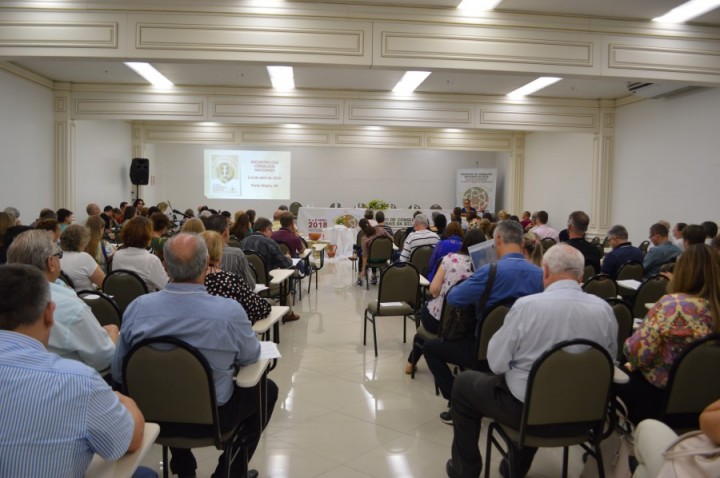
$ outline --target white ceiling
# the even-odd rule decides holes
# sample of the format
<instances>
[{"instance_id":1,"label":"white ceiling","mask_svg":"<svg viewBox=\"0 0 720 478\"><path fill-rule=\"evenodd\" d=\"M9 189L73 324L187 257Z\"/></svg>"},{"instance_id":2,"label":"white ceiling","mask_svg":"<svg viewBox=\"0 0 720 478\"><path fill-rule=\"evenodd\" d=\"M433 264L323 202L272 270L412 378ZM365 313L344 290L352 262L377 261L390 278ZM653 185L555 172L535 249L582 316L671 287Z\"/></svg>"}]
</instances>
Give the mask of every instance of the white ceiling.
<instances>
[{"instance_id":1,"label":"white ceiling","mask_svg":"<svg viewBox=\"0 0 720 478\"><path fill-rule=\"evenodd\" d=\"M680 0L504 0L496 10L529 13L540 13L640 20L649 20L684 2ZM153 62L154 66L178 86L220 86L250 88L270 88L270 82L264 65L222 62L195 63ZM118 60L97 61L75 59L71 60L24 58L9 58L13 63L55 81L77 83L147 84L144 80ZM368 68L295 66L295 86L300 89L379 91L390 91L404 71L375 68ZM481 72L433 71L432 75L418 88L418 92L455 94L504 95L537 77L526 74L492 74ZM625 80L603 80L567 78L539 92L536 96L579 99L617 99L628 95ZM327 3L350 5L409 6L454 10L459 0L329 0L325 2L303 2L316 4ZM720 27L720 9L697 18L696 22ZM198 3L188 0L152 0L152 4L166 4L175 8ZM95 0L105 8L122 2L127 8L129 3L119 0ZM228 5L227 0L206 0L203 5L221 4Z\"/></svg>"}]
</instances>

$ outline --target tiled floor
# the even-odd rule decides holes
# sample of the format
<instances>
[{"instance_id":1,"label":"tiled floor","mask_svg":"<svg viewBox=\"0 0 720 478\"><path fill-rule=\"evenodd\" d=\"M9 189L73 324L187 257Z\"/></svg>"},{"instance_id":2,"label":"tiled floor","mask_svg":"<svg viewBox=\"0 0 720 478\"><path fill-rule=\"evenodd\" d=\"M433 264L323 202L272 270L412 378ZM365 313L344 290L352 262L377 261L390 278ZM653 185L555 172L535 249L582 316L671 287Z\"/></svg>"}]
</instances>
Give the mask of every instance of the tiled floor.
<instances>
[{"instance_id":1,"label":"tiled floor","mask_svg":"<svg viewBox=\"0 0 720 478\"><path fill-rule=\"evenodd\" d=\"M369 290L353 285L354 280L349 260L327 261L319 276L319 289L307 294L307 280L303 281L303 299L294 309L303 317L299 321L282 325L280 350L284 356L269 377L278 384L280 395L272 419L251 462L251 467L258 470L261 477L290 478L444 477L445 463L450 456L452 428L439 420L438 415L447 403L435 394L431 375L422 360L414 380L402 372L411 345L402 343L402 318L381 318L378 323L379 357L375 358L370 333L368 347L362 345L363 312L367 302L377 297L377 285ZM529 477L556 477L561 475L561 449L539 450ZM194 450L198 461L198 477L210 477L216 465L219 452L212 447ZM575 447L571 452L569 477L579 476L582 467L580 449ZM143 463L158 470L161 459L160 447L155 445ZM491 476L498 477L497 456L494 452ZM484 454L484 432L480 444ZM408 328L409 342L414 332Z\"/></svg>"}]
</instances>

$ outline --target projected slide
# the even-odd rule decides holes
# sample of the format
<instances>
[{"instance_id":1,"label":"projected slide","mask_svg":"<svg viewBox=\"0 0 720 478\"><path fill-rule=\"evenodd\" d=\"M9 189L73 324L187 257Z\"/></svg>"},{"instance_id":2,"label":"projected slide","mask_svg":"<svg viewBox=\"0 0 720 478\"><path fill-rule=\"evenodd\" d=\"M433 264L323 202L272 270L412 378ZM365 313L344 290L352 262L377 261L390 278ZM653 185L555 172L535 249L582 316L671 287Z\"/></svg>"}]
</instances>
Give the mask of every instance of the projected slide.
<instances>
[{"instance_id":1,"label":"projected slide","mask_svg":"<svg viewBox=\"0 0 720 478\"><path fill-rule=\"evenodd\" d=\"M287 151L255 151L233 150L204 150L204 193L207 198L214 199L267 199L286 200L290 198L290 177L291 153Z\"/></svg>"}]
</instances>

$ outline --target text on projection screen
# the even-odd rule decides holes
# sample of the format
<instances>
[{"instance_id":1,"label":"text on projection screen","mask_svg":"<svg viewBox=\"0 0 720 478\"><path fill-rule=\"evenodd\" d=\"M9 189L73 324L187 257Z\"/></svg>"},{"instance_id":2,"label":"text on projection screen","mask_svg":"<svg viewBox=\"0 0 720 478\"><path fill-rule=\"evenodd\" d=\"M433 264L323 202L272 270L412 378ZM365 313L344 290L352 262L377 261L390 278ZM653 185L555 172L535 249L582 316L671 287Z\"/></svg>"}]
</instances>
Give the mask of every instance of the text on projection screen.
<instances>
[{"instance_id":1,"label":"text on projection screen","mask_svg":"<svg viewBox=\"0 0 720 478\"><path fill-rule=\"evenodd\" d=\"M204 150L204 195L211 199L267 199L286 200L290 199L290 191L291 153L287 151L256 151L234 150Z\"/></svg>"}]
</instances>

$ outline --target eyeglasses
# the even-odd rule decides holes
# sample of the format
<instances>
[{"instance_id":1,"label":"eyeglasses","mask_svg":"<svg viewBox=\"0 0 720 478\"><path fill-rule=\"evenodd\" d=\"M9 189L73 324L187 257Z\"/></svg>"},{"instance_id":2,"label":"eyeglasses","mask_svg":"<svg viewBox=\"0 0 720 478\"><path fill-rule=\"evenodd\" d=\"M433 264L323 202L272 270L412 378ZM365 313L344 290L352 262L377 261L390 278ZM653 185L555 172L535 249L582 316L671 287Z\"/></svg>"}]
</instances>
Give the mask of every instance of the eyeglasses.
<instances>
[{"instance_id":1,"label":"eyeglasses","mask_svg":"<svg viewBox=\"0 0 720 478\"><path fill-rule=\"evenodd\" d=\"M58 259L62 259L63 255L63 251L61 250L52 255L52 257L58 257Z\"/></svg>"}]
</instances>

